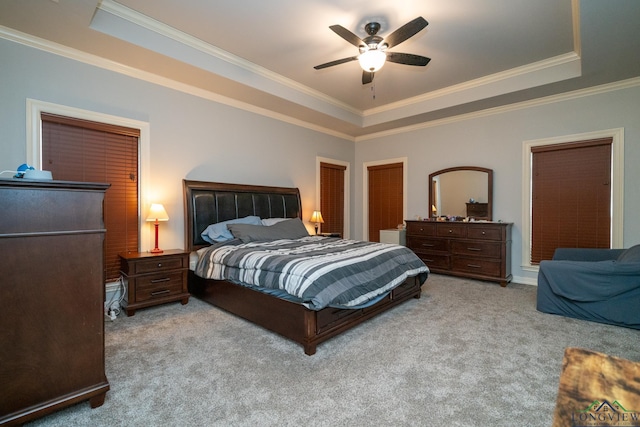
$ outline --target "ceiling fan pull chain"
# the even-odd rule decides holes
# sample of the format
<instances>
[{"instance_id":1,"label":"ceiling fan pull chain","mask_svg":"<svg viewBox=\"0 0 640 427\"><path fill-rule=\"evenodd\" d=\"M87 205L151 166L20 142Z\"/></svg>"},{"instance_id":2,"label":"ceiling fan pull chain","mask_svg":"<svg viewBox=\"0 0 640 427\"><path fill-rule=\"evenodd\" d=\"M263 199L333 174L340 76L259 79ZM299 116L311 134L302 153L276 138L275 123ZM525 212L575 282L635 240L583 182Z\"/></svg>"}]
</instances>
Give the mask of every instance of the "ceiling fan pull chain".
<instances>
[{"instance_id":1,"label":"ceiling fan pull chain","mask_svg":"<svg viewBox=\"0 0 640 427\"><path fill-rule=\"evenodd\" d=\"M371 89L372 95L372 99L375 100L376 98L375 87L375 83L372 83Z\"/></svg>"}]
</instances>

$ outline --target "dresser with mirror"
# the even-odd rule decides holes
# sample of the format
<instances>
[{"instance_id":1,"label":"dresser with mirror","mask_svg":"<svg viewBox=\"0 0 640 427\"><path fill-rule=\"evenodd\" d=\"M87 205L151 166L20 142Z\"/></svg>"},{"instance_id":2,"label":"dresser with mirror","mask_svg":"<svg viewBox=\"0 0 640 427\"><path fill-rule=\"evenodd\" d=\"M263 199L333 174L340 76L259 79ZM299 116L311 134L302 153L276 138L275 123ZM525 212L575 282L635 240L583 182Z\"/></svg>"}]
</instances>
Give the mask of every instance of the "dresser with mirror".
<instances>
[{"instance_id":1,"label":"dresser with mirror","mask_svg":"<svg viewBox=\"0 0 640 427\"><path fill-rule=\"evenodd\" d=\"M429 205L432 217L422 220L406 220L406 245L411 249L423 260L433 273L445 274L497 282L504 287L511 279L511 223L493 221L493 170L484 168L468 166L443 169L429 175Z\"/></svg>"}]
</instances>

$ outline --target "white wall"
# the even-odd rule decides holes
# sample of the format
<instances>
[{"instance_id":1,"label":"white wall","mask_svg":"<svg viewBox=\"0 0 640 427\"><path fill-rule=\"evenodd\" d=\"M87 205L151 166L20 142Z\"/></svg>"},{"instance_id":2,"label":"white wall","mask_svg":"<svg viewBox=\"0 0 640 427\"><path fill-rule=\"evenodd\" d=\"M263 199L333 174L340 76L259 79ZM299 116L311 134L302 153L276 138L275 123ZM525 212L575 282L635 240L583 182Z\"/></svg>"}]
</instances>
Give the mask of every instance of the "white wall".
<instances>
[{"instance_id":1,"label":"white wall","mask_svg":"<svg viewBox=\"0 0 640 427\"><path fill-rule=\"evenodd\" d=\"M303 219L310 217L316 203L316 156L353 163L354 147L352 142L316 132L120 74L0 39L0 130L0 170L14 170L18 165L27 162L26 137L26 99L32 99L147 122L150 128L150 164L142 166L149 169L148 191L150 200L164 203L171 221L161 225L159 245L163 248L180 248L184 247L182 180L187 179L280 186L295 186L300 188L303 207ZM146 242L147 247L153 247L152 242ZM313 225L307 224L311 232Z\"/></svg>"},{"instance_id":2,"label":"white wall","mask_svg":"<svg viewBox=\"0 0 640 427\"><path fill-rule=\"evenodd\" d=\"M624 248L640 243L640 224L637 214L640 209L640 121L640 87L637 83L634 87L535 106L428 127L410 132L356 142L355 183L355 194L363 194L362 163L384 159L408 156L408 218L428 217L428 175L437 170L453 166L472 165L494 169L493 220L513 222L512 269L515 281L526 283L535 283L536 273L521 269L522 219L522 159L523 141L616 128L624 128L624 168L625 172L624 201ZM363 216L364 209L360 198L356 196L354 208L356 218Z\"/></svg>"}]
</instances>

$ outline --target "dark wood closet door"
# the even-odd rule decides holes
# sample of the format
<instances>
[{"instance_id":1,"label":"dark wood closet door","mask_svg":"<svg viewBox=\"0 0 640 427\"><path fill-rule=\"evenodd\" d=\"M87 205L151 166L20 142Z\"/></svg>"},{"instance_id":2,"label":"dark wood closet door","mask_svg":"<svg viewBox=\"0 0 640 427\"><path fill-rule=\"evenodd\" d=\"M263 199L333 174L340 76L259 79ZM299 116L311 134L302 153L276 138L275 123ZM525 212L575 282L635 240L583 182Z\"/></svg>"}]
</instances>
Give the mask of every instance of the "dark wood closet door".
<instances>
[{"instance_id":1,"label":"dark wood closet door","mask_svg":"<svg viewBox=\"0 0 640 427\"><path fill-rule=\"evenodd\" d=\"M321 226L321 231L331 233L339 233L344 237L344 220L345 174L346 166L320 162L320 208L324 222Z\"/></svg>"},{"instance_id":2,"label":"dark wood closet door","mask_svg":"<svg viewBox=\"0 0 640 427\"><path fill-rule=\"evenodd\" d=\"M380 230L394 228L403 223L403 163L388 164L368 167L368 181L369 185L368 192L368 206L369 218L368 237L369 241L380 242Z\"/></svg>"}]
</instances>

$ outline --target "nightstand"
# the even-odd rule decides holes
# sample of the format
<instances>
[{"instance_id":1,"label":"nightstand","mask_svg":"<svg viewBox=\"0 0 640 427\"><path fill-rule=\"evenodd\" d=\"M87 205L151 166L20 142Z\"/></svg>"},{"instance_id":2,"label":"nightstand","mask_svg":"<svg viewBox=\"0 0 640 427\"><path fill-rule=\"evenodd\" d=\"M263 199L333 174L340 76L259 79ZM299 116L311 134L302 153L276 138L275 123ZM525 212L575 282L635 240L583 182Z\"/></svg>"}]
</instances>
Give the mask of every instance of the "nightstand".
<instances>
[{"instance_id":1,"label":"nightstand","mask_svg":"<svg viewBox=\"0 0 640 427\"><path fill-rule=\"evenodd\" d=\"M183 305L188 303L189 295L187 287L188 267L188 252L181 250L173 249L157 254L146 252L126 252L118 254L121 260L121 272L125 284L126 294L123 304L128 316L133 316L137 309L180 300Z\"/></svg>"},{"instance_id":2,"label":"nightstand","mask_svg":"<svg viewBox=\"0 0 640 427\"><path fill-rule=\"evenodd\" d=\"M318 233L317 235L325 237L336 237L341 238L341 233L335 232L321 232L323 233Z\"/></svg>"}]
</instances>

